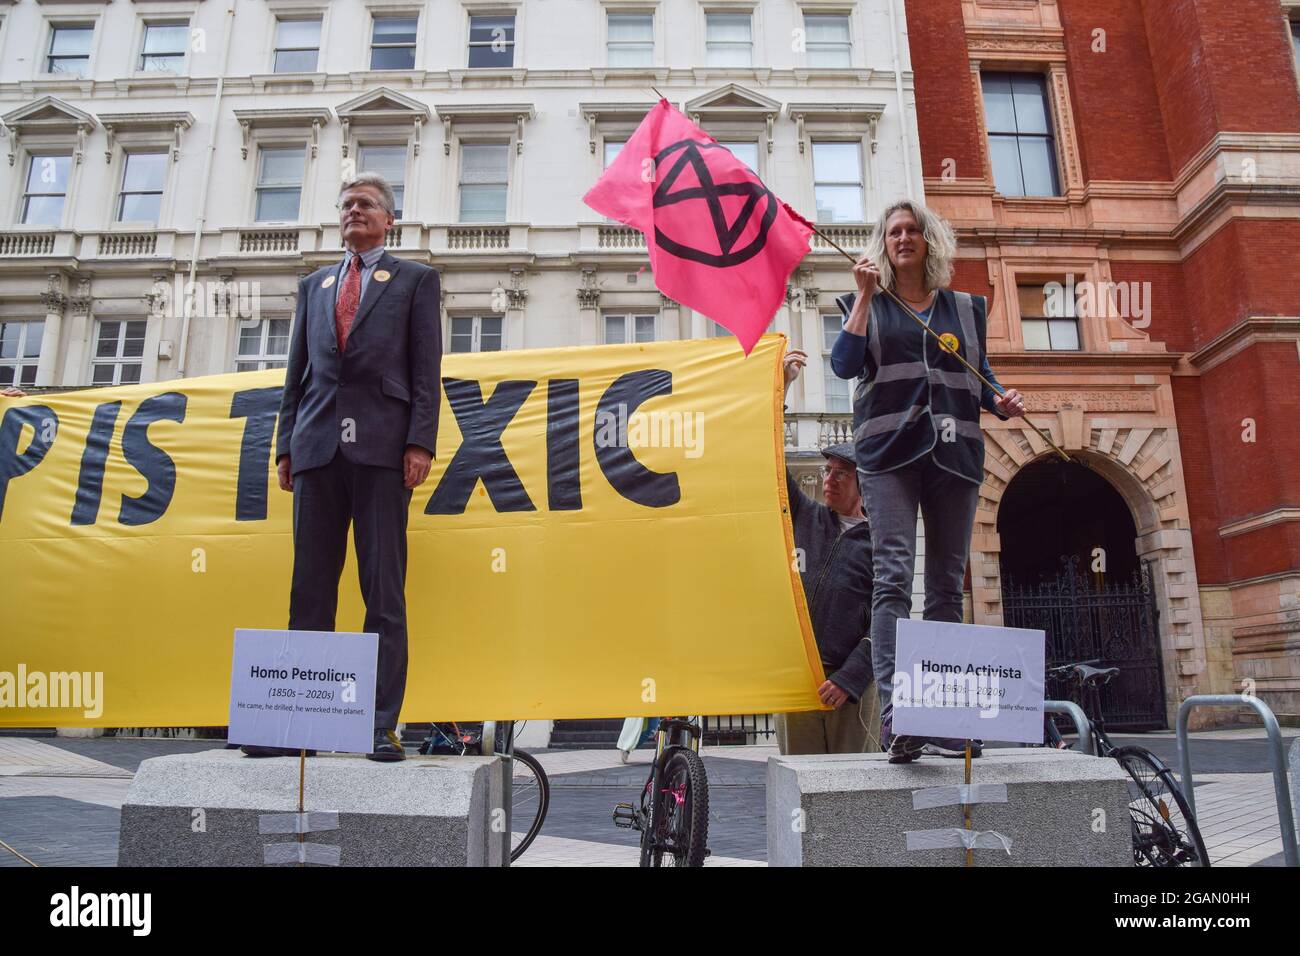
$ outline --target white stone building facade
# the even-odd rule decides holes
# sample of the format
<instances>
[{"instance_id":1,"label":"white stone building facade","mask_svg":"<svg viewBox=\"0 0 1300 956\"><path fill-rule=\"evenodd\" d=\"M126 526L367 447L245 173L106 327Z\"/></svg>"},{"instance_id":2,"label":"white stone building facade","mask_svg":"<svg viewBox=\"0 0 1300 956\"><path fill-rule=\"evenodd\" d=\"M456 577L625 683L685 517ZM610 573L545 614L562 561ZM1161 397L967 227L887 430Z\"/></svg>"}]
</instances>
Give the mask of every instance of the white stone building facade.
<instances>
[{"instance_id":1,"label":"white stone building facade","mask_svg":"<svg viewBox=\"0 0 1300 956\"><path fill-rule=\"evenodd\" d=\"M388 242L393 253L438 267L444 277L444 338L450 350L595 345L608 341L704 337L716 332L710 321L656 292L641 236L594 213L580 199L660 92L756 169L770 188L857 251L869 220L889 199L920 192L922 186L902 0L815 3L792 0L428 0L112 0L108 2L0 1L0 311L3 384L69 387L229 372L284 362L297 278L342 254L334 204L339 183L350 171L379 170L400 186L400 216ZM851 283L846 261L820 244L795 275L774 326L815 359L790 396L789 443L807 453L843 433L848 384L819 373L815 356L828 353L833 296ZM186 318L185 291L192 276L198 292Z\"/></svg>"}]
</instances>

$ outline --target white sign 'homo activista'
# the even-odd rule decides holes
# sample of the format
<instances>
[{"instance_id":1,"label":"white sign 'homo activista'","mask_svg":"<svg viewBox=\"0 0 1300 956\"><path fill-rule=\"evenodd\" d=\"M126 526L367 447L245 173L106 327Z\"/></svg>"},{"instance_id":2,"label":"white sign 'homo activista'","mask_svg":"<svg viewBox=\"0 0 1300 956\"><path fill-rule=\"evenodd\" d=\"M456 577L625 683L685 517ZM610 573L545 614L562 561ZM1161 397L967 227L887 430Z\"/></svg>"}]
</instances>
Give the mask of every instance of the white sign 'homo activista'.
<instances>
[{"instance_id":1,"label":"white sign 'homo activista'","mask_svg":"<svg viewBox=\"0 0 1300 956\"><path fill-rule=\"evenodd\" d=\"M361 633L236 629L234 638L228 739L232 743L367 754L372 750L378 635Z\"/></svg>"},{"instance_id":2,"label":"white sign 'homo activista'","mask_svg":"<svg viewBox=\"0 0 1300 956\"><path fill-rule=\"evenodd\" d=\"M893 696L893 734L1039 743L1043 740L1045 637L1044 631L905 619L898 620Z\"/></svg>"}]
</instances>

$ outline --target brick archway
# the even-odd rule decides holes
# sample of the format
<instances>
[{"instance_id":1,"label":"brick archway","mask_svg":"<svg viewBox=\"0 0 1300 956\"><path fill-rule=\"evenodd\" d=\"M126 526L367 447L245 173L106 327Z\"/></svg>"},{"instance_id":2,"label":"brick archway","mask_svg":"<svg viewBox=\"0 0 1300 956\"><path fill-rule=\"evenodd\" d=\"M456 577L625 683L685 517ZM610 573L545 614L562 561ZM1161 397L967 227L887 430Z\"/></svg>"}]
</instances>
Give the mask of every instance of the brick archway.
<instances>
[{"instance_id":1,"label":"brick archway","mask_svg":"<svg viewBox=\"0 0 1300 956\"><path fill-rule=\"evenodd\" d=\"M1092 428L1083 432L1087 445L1067 451L1109 482L1127 503L1137 530L1135 547L1138 558L1152 565L1152 578L1159 615L1159 638L1165 674L1166 708L1171 727L1180 700L1195 693L1211 692L1206 666L1206 652L1187 503L1176 429L1167 425ZM986 451L985 472L973 531L970 562L973 619L976 624L1003 625L1000 563L1001 543L996 520L1005 490L1020 469L1053 453L1032 429L1007 421L984 429Z\"/></svg>"}]
</instances>

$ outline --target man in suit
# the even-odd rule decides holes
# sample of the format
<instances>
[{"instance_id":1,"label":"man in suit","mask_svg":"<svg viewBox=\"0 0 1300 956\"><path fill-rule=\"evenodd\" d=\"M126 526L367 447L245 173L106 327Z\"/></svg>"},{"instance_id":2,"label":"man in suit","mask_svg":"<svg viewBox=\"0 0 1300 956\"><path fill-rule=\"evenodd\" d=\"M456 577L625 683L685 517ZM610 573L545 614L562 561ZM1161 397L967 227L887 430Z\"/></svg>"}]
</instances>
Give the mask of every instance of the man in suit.
<instances>
[{"instance_id":1,"label":"man in suit","mask_svg":"<svg viewBox=\"0 0 1300 956\"><path fill-rule=\"evenodd\" d=\"M404 760L404 752L395 731L406 683L407 643L405 593L407 515L413 489L426 480L436 446L440 399L440 282L436 270L388 255L382 244L394 220L394 195L387 181L375 174L364 173L342 185L338 204L345 255L340 263L321 268L301 281L279 417L276 459L280 487L293 493L294 558L289 629L334 631L338 589L345 560L348 528L352 524L361 588L366 607L364 631L379 633L373 760ZM245 747L250 756L280 755L281 748Z\"/></svg>"}]
</instances>

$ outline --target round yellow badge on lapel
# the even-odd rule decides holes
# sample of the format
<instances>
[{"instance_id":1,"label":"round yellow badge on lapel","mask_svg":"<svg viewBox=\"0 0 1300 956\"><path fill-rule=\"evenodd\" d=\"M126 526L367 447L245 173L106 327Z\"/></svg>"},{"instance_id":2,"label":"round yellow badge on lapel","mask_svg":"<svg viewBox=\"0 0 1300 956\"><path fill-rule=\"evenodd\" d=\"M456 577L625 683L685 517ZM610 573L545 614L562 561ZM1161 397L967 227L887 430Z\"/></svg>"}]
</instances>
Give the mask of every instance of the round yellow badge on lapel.
<instances>
[{"instance_id":1,"label":"round yellow badge on lapel","mask_svg":"<svg viewBox=\"0 0 1300 956\"><path fill-rule=\"evenodd\" d=\"M324 278L321 288L326 289L332 287L336 280L336 276L332 274Z\"/></svg>"},{"instance_id":2,"label":"round yellow badge on lapel","mask_svg":"<svg viewBox=\"0 0 1300 956\"><path fill-rule=\"evenodd\" d=\"M961 345L956 335L949 333L945 333L940 336L940 346L944 351L955 354Z\"/></svg>"},{"instance_id":3,"label":"round yellow badge on lapel","mask_svg":"<svg viewBox=\"0 0 1300 956\"><path fill-rule=\"evenodd\" d=\"M385 270L379 270L374 273L373 277L376 281L385 282L391 278L391 274Z\"/></svg>"}]
</instances>

